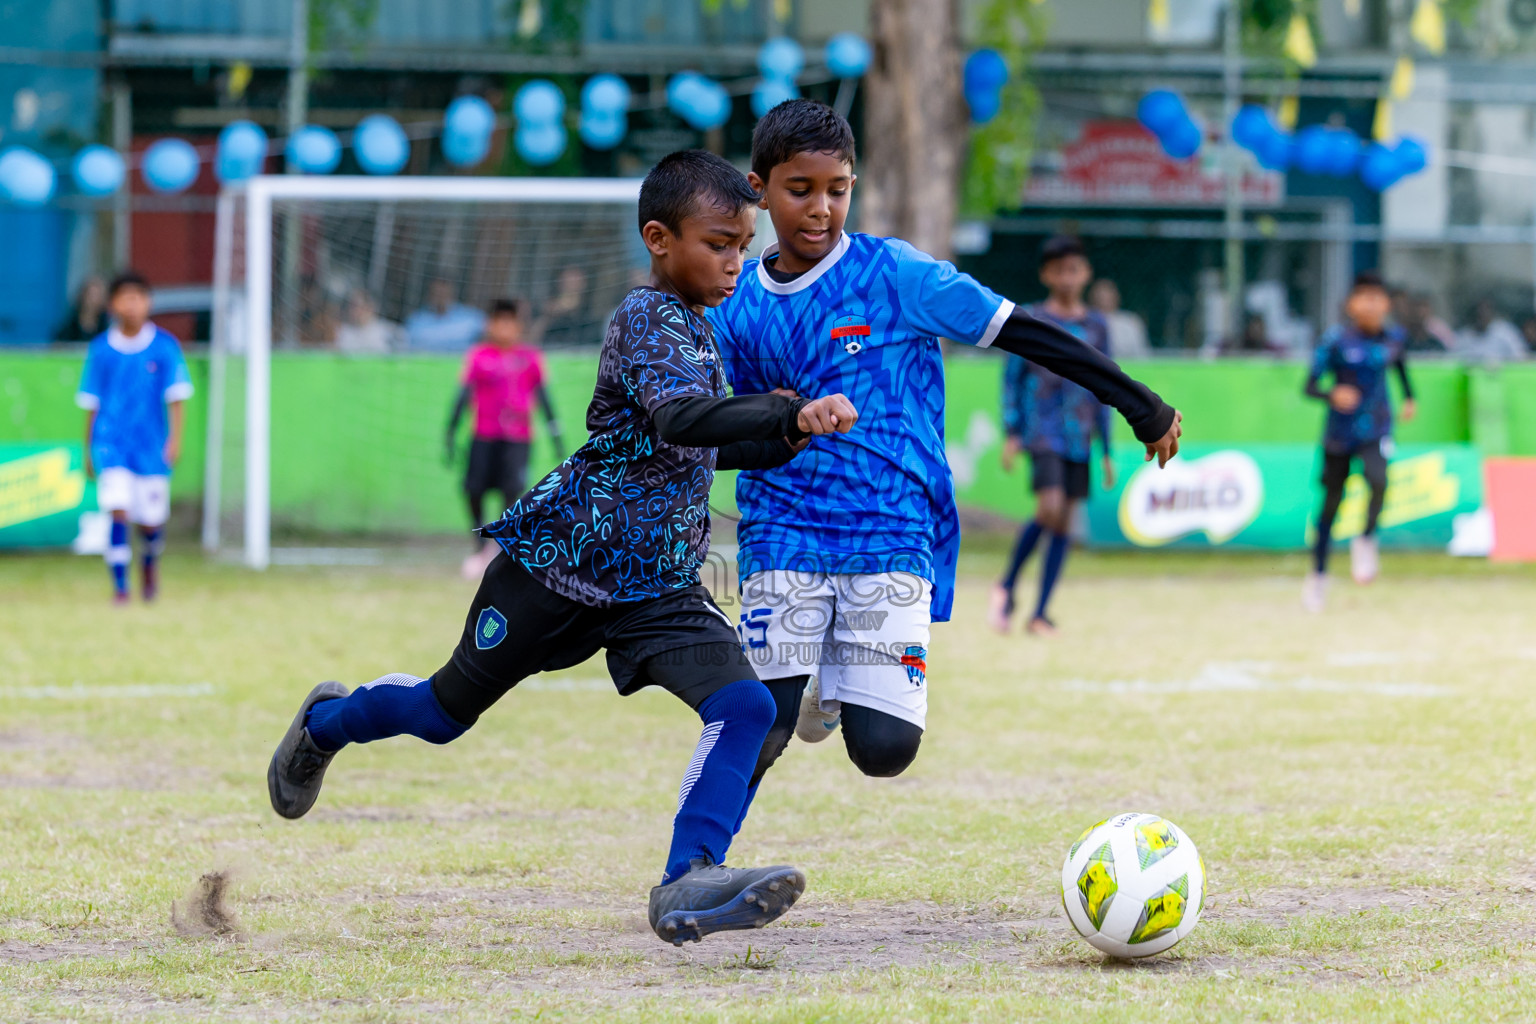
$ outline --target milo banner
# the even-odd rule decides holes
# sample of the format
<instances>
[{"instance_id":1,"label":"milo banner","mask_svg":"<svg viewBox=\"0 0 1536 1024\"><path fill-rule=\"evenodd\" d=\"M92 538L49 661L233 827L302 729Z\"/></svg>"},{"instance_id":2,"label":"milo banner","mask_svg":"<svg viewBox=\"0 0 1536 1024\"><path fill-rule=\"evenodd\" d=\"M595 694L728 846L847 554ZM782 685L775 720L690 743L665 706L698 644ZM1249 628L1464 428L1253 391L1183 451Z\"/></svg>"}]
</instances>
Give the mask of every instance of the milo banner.
<instances>
[{"instance_id":1,"label":"milo banner","mask_svg":"<svg viewBox=\"0 0 1536 1024\"><path fill-rule=\"evenodd\" d=\"M1320 496L1321 452L1316 446L1247 444L1231 446L1191 445L1163 470L1144 463L1125 444L1116 456L1117 488L1095 491L1088 504L1089 537L1095 544L1116 545L1296 549L1312 543ZM1482 503L1482 461L1475 448L1465 445L1399 445L1390 463L1388 492L1380 521L1380 535L1383 545L1444 548L1453 538L1455 516L1476 511ZM1358 471L1349 479L1333 534L1336 540L1356 536L1363 527L1369 490Z\"/></svg>"},{"instance_id":2,"label":"milo banner","mask_svg":"<svg viewBox=\"0 0 1536 1024\"><path fill-rule=\"evenodd\" d=\"M0 443L0 548L67 546L77 537L81 513L94 508L94 494L89 495L80 445L76 443Z\"/></svg>"}]
</instances>

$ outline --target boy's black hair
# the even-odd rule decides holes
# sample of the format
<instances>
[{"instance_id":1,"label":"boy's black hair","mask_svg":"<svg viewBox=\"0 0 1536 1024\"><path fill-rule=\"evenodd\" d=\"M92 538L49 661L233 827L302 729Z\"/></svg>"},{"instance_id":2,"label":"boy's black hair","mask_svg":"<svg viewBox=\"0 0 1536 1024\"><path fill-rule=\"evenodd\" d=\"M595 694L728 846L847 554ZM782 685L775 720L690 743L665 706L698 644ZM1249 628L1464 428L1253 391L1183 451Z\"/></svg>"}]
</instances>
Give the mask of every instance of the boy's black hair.
<instances>
[{"instance_id":1,"label":"boy's black hair","mask_svg":"<svg viewBox=\"0 0 1536 1024\"><path fill-rule=\"evenodd\" d=\"M500 298L491 302L487 311L488 317L493 318L504 315L515 317L520 316L520 303L514 298Z\"/></svg>"},{"instance_id":2,"label":"boy's black hair","mask_svg":"<svg viewBox=\"0 0 1536 1024\"><path fill-rule=\"evenodd\" d=\"M125 288L136 288L147 293L152 290L146 278L134 270L128 270L119 274L110 281L108 288L108 298L109 302L121 290Z\"/></svg>"},{"instance_id":3,"label":"boy's black hair","mask_svg":"<svg viewBox=\"0 0 1536 1024\"><path fill-rule=\"evenodd\" d=\"M854 136L848 121L828 105L815 100L801 98L786 101L774 107L756 123L752 137L751 168L765 184L772 169L802 153L830 153L852 166L857 158Z\"/></svg>"},{"instance_id":4,"label":"boy's black hair","mask_svg":"<svg viewBox=\"0 0 1536 1024\"><path fill-rule=\"evenodd\" d=\"M1075 236L1064 234L1059 234L1049 237L1042 246L1038 266L1043 269L1052 262L1074 256L1087 258L1086 251L1080 239Z\"/></svg>"},{"instance_id":5,"label":"boy's black hair","mask_svg":"<svg viewBox=\"0 0 1536 1024\"><path fill-rule=\"evenodd\" d=\"M654 219L676 234L684 220L707 208L727 211L733 215L758 201L758 195L741 172L724 158L707 151L694 149L671 153L658 162L646 176L640 190L638 220L640 228Z\"/></svg>"},{"instance_id":6,"label":"boy's black hair","mask_svg":"<svg viewBox=\"0 0 1536 1024\"><path fill-rule=\"evenodd\" d=\"M1365 270L1356 274L1351 285L1351 292L1366 289L1375 289L1390 293L1383 277L1377 270Z\"/></svg>"}]
</instances>

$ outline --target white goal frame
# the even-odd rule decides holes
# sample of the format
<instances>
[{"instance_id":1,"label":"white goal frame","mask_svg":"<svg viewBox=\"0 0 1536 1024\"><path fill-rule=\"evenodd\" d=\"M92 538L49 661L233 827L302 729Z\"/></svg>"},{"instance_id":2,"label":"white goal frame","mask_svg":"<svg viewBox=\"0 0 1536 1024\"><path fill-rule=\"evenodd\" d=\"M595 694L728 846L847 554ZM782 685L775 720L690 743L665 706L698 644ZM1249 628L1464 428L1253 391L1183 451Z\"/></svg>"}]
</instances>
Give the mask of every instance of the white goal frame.
<instances>
[{"instance_id":1,"label":"white goal frame","mask_svg":"<svg viewBox=\"0 0 1536 1024\"><path fill-rule=\"evenodd\" d=\"M271 562L270 365L272 343L273 203L282 200L305 200L378 202L591 203L634 204L639 198L640 178L595 178L404 177L261 175L222 189L217 200L202 542L206 552L220 549L221 480L225 414L225 361L233 354L230 342L238 320L246 364L244 562L251 569L264 570ZM244 283L240 288L233 284L233 252L238 200L244 199Z\"/></svg>"}]
</instances>

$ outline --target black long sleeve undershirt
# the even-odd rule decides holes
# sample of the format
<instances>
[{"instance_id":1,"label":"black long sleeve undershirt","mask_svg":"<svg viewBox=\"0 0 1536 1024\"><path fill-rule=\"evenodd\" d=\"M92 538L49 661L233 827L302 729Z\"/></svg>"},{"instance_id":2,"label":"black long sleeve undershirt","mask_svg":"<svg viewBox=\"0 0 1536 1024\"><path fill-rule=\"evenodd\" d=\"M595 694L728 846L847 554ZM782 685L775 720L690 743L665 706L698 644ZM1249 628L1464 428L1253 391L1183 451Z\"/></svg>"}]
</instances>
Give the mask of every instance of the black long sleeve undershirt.
<instances>
[{"instance_id":1,"label":"black long sleeve undershirt","mask_svg":"<svg viewBox=\"0 0 1536 1024\"><path fill-rule=\"evenodd\" d=\"M1148 388L1128 375L1111 359L1063 329L1015 308L1003 324L991 346L1023 357L1087 389L1101 402L1117 410L1128 422L1138 440L1147 445L1160 440L1172 426L1175 410Z\"/></svg>"},{"instance_id":2,"label":"black long sleeve undershirt","mask_svg":"<svg viewBox=\"0 0 1536 1024\"><path fill-rule=\"evenodd\" d=\"M651 417L662 440L668 444L718 448L717 469L772 469L789 461L796 453L791 444L805 438L798 426L798 413L808 400L771 394L721 398L686 396L671 400L651 411Z\"/></svg>"}]
</instances>

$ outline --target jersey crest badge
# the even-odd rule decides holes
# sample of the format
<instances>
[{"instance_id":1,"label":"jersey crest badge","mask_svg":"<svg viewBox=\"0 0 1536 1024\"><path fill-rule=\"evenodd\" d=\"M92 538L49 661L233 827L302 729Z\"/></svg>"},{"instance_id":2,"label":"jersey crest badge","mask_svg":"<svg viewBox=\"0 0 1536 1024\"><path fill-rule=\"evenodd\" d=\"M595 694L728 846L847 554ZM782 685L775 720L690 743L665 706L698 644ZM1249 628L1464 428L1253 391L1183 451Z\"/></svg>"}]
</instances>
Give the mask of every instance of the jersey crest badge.
<instances>
[{"instance_id":1,"label":"jersey crest badge","mask_svg":"<svg viewBox=\"0 0 1536 1024\"><path fill-rule=\"evenodd\" d=\"M480 613L475 630L475 641L477 649L486 650L494 647L504 640L507 634L507 620L496 608L488 606Z\"/></svg>"},{"instance_id":2,"label":"jersey crest badge","mask_svg":"<svg viewBox=\"0 0 1536 1024\"><path fill-rule=\"evenodd\" d=\"M854 356L863 350L864 342L859 339L869 337L871 330L865 319L857 315L840 316L835 322L831 330L831 338L835 341L842 341L845 351Z\"/></svg>"},{"instance_id":3,"label":"jersey crest badge","mask_svg":"<svg viewBox=\"0 0 1536 1024\"><path fill-rule=\"evenodd\" d=\"M926 648L914 645L906 647L905 652L900 660L901 664L906 667L909 679L915 687L921 688L925 683L926 663Z\"/></svg>"}]
</instances>

